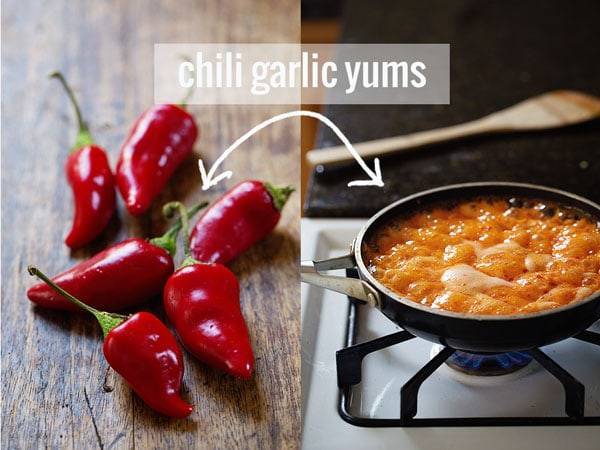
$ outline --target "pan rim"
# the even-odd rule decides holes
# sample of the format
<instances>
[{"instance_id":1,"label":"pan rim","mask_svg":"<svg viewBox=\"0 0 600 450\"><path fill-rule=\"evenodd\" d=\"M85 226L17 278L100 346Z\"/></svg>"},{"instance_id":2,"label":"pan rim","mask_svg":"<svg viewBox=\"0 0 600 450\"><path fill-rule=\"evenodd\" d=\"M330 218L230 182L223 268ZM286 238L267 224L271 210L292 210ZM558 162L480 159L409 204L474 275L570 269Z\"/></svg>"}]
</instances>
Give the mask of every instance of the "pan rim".
<instances>
[{"instance_id":1,"label":"pan rim","mask_svg":"<svg viewBox=\"0 0 600 450\"><path fill-rule=\"evenodd\" d=\"M600 216L600 205L584 197L562 190L545 186L527 183L491 181L461 183L443 186L419 192L398 200L380 210L371 217L358 233L353 244L353 251L355 260L361 279L365 280L381 293L393 300L415 309L434 315L456 319L474 321L507 321L514 320L519 321L538 318L561 313L587 304L600 298L600 290L588 297L554 309L531 313L524 313L508 315L467 314L437 309L422 305L411 300L400 296L392 291L373 277L365 266L362 256L362 244L364 237L371 226L375 223L377 219L391 210L420 197L424 197L439 192L476 187L508 187L532 189L557 194L586 204L597 210Z\"/></svg>"}]
</instances>

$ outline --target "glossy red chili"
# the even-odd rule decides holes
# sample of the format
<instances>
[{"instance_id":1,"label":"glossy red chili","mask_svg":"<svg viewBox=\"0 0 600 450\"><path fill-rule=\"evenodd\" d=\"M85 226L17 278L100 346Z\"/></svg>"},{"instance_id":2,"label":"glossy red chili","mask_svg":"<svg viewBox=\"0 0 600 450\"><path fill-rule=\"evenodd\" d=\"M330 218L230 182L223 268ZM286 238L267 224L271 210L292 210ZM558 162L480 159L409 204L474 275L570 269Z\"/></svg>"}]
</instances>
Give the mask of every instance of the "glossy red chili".
<instances>
[{"instance_id":1,"label":"glossy red chili","mask_svg":"<svg viewBox=\"0 0 600 450\"><path fill-rule=\"evenodd\" d=\"M184 372L183 356L175 338L166 326L155 316L147 312L138 312L115 327L107 334L104 341L103 350L106 360L115 371L121 375L146 404L156 411L168 416L178 418L185 418L192 412L193 407L182 399L179 394Z\"/></svg>"},{"instance_id":2,"label":"glossy red chili","mask_svg":"<svg viewBox=\"0 0 600 450\"><path fill-rule=\"evenodd\" d=\"M68 181L72 189L75 202L75 211L72 228L65 239L66 245L73 249L79 248L86 245L99 235L106 227L115 211L115 189L113 177L105 151L101 147L90 145L81 148L72 153L67 160L65 167Z\"/></svg>"},{"instance_id":3,"label":"glossy red chili","mask_svg":"<svg viewBox=\"0 0 600 450\"><path fill-rule=\"evenodd\" d=\"M239 286L235 275L224 265L212 263L193 263L177 270L169 279L164 287L163 302L168 318L174 326L185 348L200 360L211 366L243 379L250 378L253 370L254 358L246 325L240 309L239 294Z\"/></svg>"},{"instance_id":4,"label":"glossy red chili","mask_svg":"<svg viewBox=\"0 0 600 450\"><path fill-rule=\"evenodd\" d=\"M36 268L30 266L28 270L30 274L40 278L74 307L83 309L94 315L101 325L104 335L103 353L110 366L119 373L148 406L158 412L171 417L180 418L187 417L194 408L182 399L179 394L184 372L183 356L175 338L166 326L155 316L147 312L140 312L128 317L97 310L87 305L54 283Z\"/></svg>"},{"instance_id":5,"label":"glossy red chili","mask_svg":"<svg viewBox=\"0 0 600 450\"><path fill-rule=\"evenodd\" d=\"M181 227L180 221L161 237L150 240L135 238L126 240L102 251L91 258L54 277L52 280L62 288L79 298L86 304L105 311L117 311L141 304L160 294L167 279L173 273L174 267L172 255L175 251L175 241ZM63 310L78 310L75 306L45 283L37 283L26 292L30 300L42 307ZM191 209L189 213L193 215L207 203L203 203Z\"/></svg>"},{"instance_id":6,"label":"glossy red chili","mask_svg":"<svg viewBox=\"0 0 600 450\"><path fill-rule=\"evenodd\" d=\"M53 278L54 282L87 304L95 308L107 311L118 311L138 305L160 294L165 282L174 270L173 259L166 250L138 237L117 244L78 264ZM31 301L43 307L48 308L74 311L78 308L44 283L39 283L29 289L26 294Z\"/></svg>"},{"instance_id":7,"label":"glossy red chili","mask_svg":"<svg viewBox=\"0 0 600 450\"><path fill-rule=\"evenodd\" d=\"M231 189L203 214L196 224L190 236L190 243L192 255L197 261L227 263L245 251L255 243L262 239L274 229L280 218L282 209L293 190L291 187L276 187L270 184L257 181L244 181Z\"/></svg>"},{"instance_id":8,"label":"glossy red chili","mask_svg":"<svg viewBox=\"0 0 600 450\"><path fill-rule=\"evenodd\" d=\"M129 212L133 215L140 215L148 210L152 202L163 189L167 182L178 167L191 153L198 134L198 130L193 117L186 111L177 105L157 105L144 112L136 121L122 147L117 167L116 175L118 188Z\"/></svg>"},{"instance_id":9,"label":"glossy red chili","mask_svg":"<svg viewBox=\"0 0 600 450\"><path fill-rule=\"evenodd\" d=\"M105 150L94 144L88 127L82 116L73 92L60 72L55 72L50 76L58 79L65 89L76 113L79 129L75 145L65 164L65 170L68 182L73 192L74 204L74 217L71 229L65 240L66 245L73 249L83 247L92 241L105 229L116 209L116 200L114 179Z\"/></svg>"}]
</instances>

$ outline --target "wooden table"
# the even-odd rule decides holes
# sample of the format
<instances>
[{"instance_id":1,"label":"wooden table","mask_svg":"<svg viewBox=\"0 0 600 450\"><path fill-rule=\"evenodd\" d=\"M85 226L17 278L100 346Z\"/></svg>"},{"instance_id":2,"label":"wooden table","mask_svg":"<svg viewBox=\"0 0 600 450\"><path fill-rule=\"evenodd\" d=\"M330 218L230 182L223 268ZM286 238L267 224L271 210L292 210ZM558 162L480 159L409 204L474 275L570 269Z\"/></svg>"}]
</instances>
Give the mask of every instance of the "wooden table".
<instances>
[{"instance_id":1,"label":"wooden table","mask_svg":"<svg viewBox=\"0 0 600 450\"><path fill-rule=\"evenodd\" d=\"M119 217L100 240L85 250L71 254L62 242L70 224L72 210L70 193L63 175L63 164L75 135L74 116L59 85L45 77L52 69L61 69L75 87L97 142L108 149L111 161L115 165L122 140L136 116L151 104L153 96L153 43L161 42L293 42L299 40L299 1L291 0L126 1L93 2L14 0L3 3L2 30L2 448L259 448L296 448L300 430L299 395L299 196L294 193L275 232L230 266L240 280L242 309L249 327L256 358L256 373L252 381L244 382L216 372L187 355L183 395L196 406L190 420L176 421L160 417L146 407L107 365L102 354L100 328L90 316L45 311L31 306L24 292L33 282L25 268L33 263L53 275L126 236L156 236L167 227L160 215L160 205L172 199L182 199L188 204L204 199L212 200L235 183L248 177L299 186L299 120L276 124L255 136L225 162L225 168L234 171L234 178L208 193L202 192L195 156L183 165L148 215L136 220L126 214L120 199ZM190 107L202 130L195 151L211 163L224 148L252 126L288 107ZM159 299L147 307L162 314Z\"/></svg>"}]
</instances>

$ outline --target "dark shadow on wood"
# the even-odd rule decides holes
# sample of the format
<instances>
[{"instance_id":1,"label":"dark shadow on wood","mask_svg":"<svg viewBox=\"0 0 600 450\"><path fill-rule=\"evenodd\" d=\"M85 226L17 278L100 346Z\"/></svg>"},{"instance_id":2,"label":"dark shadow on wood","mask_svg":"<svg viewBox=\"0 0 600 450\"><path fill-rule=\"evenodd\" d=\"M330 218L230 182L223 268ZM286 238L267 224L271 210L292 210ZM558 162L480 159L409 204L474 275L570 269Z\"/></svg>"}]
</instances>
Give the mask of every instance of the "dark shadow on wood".
<instances>
[{"instance_id":1,"label":"dark shadow on wood","mask_svg":"<svg viewBox=\"0 0 600 450\"><path fill-rule=\"evenodd\" d=\"M97 339L100 346L102 341L102 333L100 327L95 318L88 314L83 312L71 312L47 309L37 306L33 306L32 310L36 317L36 320L41 319L47 327L49 332L61 332L66 335L74 333L84 336L91 339Z\"/></svg>"},{"instance_id":2,"label":"dark shadow on wood","mask_svg":"<svg viewBox=\"0 0 600 450\"><path fill-rule=\"evenodd\" d=\"M248 276L267 267L277 269L277 267L286 266L290 261L299 260L299 241L292 235L284 230L275 230L264 239L258 242L236 259L228 264L230 268L241 281Z\"/></svg>"},{"instance_id":3,"label":"dark shadow on wood","mask_svg":"<svg viewBox=\"0 0 600 450\"><path fill-rule=\"evenodd\" d=\"M204 375L204 381L201 385L203 389L207 391L223 405L232 410L234 414L240 414L252 419L254 423L261 422L265 417L265 402L257 380L260 374L253 373L251 380L243 380L224 373L207 365L190 355L188 364L194 368L189 372Z\"/></svg>"}]
</instances>

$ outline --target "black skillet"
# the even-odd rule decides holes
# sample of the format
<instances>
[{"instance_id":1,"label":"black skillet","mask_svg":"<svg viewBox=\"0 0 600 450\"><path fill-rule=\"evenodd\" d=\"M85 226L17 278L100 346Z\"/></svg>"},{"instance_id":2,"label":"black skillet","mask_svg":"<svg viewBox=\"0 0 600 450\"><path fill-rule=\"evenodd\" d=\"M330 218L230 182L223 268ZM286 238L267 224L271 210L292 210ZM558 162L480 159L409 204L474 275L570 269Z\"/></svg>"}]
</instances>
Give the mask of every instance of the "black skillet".
<instances>
[{"instance_id":1,"label":"black skillet","mask_svg":"<svg viewBox=\"0 0 600 450\"><path fill-rule=\"evenodd\" d=\"M378 309L391 320L414 335L459 350L482 353L493 353L526 350L543 346L571 337L586 329L600 318L600 291L583 300L557 308L537 313L499 316L461 314L443 310L430 308L399 296L380 283L369 273L363 255L364 247L377 229L391 220L434 205L451 204L475 198L488 197L546 200L600 221L600 206L589 200L567 192L535 185L501 182L481 182L447 186L422 192L395 202L381 210L368 220L355 239L350 254L336 258L317 262L307 261L302 262L302 281L343 293L363 301ZM323 274L325 270L356 267L361 280Z\"/></svg>"}]
</instances>

